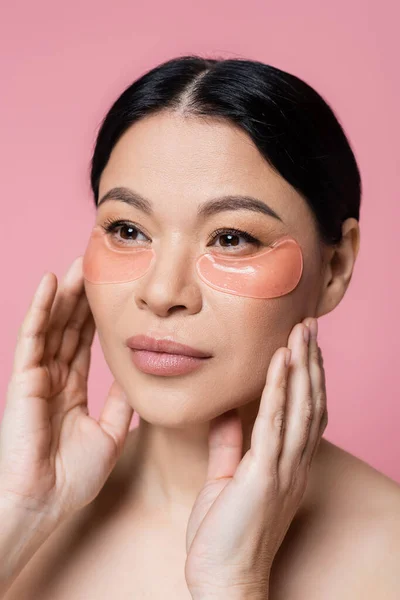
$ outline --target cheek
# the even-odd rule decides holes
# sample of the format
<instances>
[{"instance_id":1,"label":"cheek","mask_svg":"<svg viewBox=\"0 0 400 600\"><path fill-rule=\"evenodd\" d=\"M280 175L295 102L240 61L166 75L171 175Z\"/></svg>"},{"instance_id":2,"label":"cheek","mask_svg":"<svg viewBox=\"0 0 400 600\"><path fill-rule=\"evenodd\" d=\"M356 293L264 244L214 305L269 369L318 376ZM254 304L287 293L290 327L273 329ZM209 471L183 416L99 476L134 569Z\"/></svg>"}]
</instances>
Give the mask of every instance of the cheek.
<instances>
[{"instance_id":1,"label":"cheek","mask_svg":"<svg viewBox=\"0 0 400 600\"><path fill-rule=\"evenodd\" d=\"M218 380L222 397L227 399L230 405L240 406L259 397L265 385L269 365L273 355L279 347L286 346L287 339L293 317L287 310L287 300L291 295L279 298L263 300L230 296L231 300L214 304L217 321L214 336L218 353L218 360L215 364L217 374L212 373L213 381Z\"/></svg>"},{"instance_id":2,"label":"cheek","mask_svg":"<svg viewBox=\"0 0 400 600\"><path fill-rule=\"evenodd\" d=\"M116 325L120 319L121 313L121 308L126 302L127 291L111 285L95 285L84 278L84 286L86 295L96 326L99 338L103 337L107 339L111 339L115 338L116 330Z\"/></svg>"},{"instance_id":3,"label":"cheek","mask_svg":"<svg viewBox=\"0 0 400 600\"><path fill-rule=\"evenodd\" d=\"M225 332L225 340L230 340L230 346L231 358L238 362L239 370L243 372L243 365L241 368L239 363L248 363L259 364L261 368L268 362L277 348L286 344L288 336L293 325L293 313L288 295L280 298L264 300L246 299L236 298L235 307L232 303L230 312L222 307L219 313L218 325L223 320Z\"/></svg>"}]
</instances>

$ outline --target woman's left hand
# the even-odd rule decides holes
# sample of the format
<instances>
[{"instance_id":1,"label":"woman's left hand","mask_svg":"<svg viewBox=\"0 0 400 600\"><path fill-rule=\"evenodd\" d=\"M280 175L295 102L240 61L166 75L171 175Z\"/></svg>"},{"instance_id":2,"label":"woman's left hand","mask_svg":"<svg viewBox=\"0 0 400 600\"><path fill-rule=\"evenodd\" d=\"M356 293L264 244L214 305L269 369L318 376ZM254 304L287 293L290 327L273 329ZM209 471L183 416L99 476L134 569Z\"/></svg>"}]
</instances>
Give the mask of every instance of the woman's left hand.
<instances>
[{"instance_id":1,"label":"woman's left hand","mask_svg":"<svg viewBox=\"0 0 400 600\"><path fill-rule=\"evenodd\" d=\"M321 352L316 339L311 336L309 344L304 341L303 332L315 319L307 318L292 329L287 345L291 351L290 378L284 360L288 348L279 348L272 357L251 438L251 447L242 458L243 435L241 423L236 409L227 412L213 420L210 425L209 442L209 460L206 482L195 502L188 522L186 540L187 557L185 567L186 584L194 599L205 600L209 598L249 599L268 598L270 572L273 560L296 513L306 488L309 469L327 423L325 379Z\"/></svg>"}]
</instances>

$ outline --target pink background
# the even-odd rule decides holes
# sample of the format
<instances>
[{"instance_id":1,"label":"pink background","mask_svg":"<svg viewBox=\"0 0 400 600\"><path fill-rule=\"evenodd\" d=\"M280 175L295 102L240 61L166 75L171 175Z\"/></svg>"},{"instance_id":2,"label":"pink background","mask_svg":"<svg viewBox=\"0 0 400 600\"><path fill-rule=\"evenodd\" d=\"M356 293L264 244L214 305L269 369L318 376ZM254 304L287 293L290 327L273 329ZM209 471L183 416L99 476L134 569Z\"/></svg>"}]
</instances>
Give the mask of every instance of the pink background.
<instances>
[{"instance_id":1,"label":"pink background","mask_svg":"<svg viewBox=\"0 0 400 600\"><path fill-rule=\"evenodd\" d=\"M400 16L397 2L355 0L330 3L313 0L272 2L251 0L244 2L205 0L199 4L174 0L166 2L86 1L67 3L28 0L3 4L0 22L1 65L0 152L2 197L0 246L2 278L1 282L0 407L2 412L13 359L17 332L43 272L52 270L60 280L74 258L83 253L95 213L89 185L89 162L97 128L107 109L126 86L147 69L178 54L195 53L211 56L259 59L300 76L317 89L334 108L352 144L360 167L364 188L361 210L361 249L349 290L337 309L320 320L320 339L326 367L329 419L325 437L400 482L399 313L399 226L400 220L399 97L397 24ZM112 379L106 364L96 334L89 383L89 408L97 418Z\"/></svg>"}]
</instances>

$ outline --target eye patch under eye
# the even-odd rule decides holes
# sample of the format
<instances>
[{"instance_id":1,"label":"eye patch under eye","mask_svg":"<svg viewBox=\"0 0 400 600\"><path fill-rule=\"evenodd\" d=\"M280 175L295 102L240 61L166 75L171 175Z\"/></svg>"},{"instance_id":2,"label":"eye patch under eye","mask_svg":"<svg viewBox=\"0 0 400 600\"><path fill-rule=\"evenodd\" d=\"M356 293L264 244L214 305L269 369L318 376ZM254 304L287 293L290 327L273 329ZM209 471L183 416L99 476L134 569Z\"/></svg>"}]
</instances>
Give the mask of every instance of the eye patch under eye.
<instances>
[{"instance_id":1,"label":"eye patch under eye","mask_svg":"<svg viewBox=\"0 0 400 600\"><path fill-rule=\"evenodd\" d=\"M254 298L272 298L281 296L289 293L297 286L300 280L303 268L303 262L302 253L299 245L293 238L285 237L263 251L248 257L222 257L209 253L201 255L196 263L197 272L202 280L213 288L230 294Z\"/></svg>"},{"instance_id":2,"label":"eye patch under eye","mask_svg":"<svg viewBox=\"0 0 400 600\"><path fill-rule=\"evenodd\" d=\"M300 246L292 237L285 236L263 251L249 256L222 256L210 253L204 253L196 260L196 270L200 279L210 287L221 292L246 297L267 299L281 296L290 293L299 283L303 269L303 259ZM124 283L138 279L148 271L156 255L154 249L142 247L115 247L111 245L105 231L94 227L83 260L83 273L86 280L95 284Z\"/></svg>"},{"instance_id":3,"label":"eye patch under eye","mask_svg":"<svg viewBox=\"0 0 400 600\"><path fill-rule=\"evenodd\" d=\"M119 248L111 246L108 239L107 233L102 229L95 227L92 231L83 259L83 274L85 279L90 282L96 284L119 283L124 283L135 280L143 276L149 268L155 254L154 250L142 247Z\"/></svg>"}]
</instances>

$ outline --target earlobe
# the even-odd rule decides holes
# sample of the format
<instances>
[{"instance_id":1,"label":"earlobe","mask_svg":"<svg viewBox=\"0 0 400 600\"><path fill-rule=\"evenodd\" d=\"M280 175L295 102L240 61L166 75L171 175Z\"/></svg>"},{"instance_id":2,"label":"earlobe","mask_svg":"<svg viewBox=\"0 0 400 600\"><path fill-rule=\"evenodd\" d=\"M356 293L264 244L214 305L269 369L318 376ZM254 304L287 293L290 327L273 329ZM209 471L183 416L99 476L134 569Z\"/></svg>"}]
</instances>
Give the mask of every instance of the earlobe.
<instances>
[{"instance_id":1,"label":"earlobe","mask_svg":"<svg viewBox=\"0 0 400 600\"><path fill-rule=\"evenodd\" d=\"M329 281L326 286L324 286L316 311L314 315L317 318L329 313L339 304L345 294L348 284L342 276L333 276Z\"/></svg>"}]
</instances>

